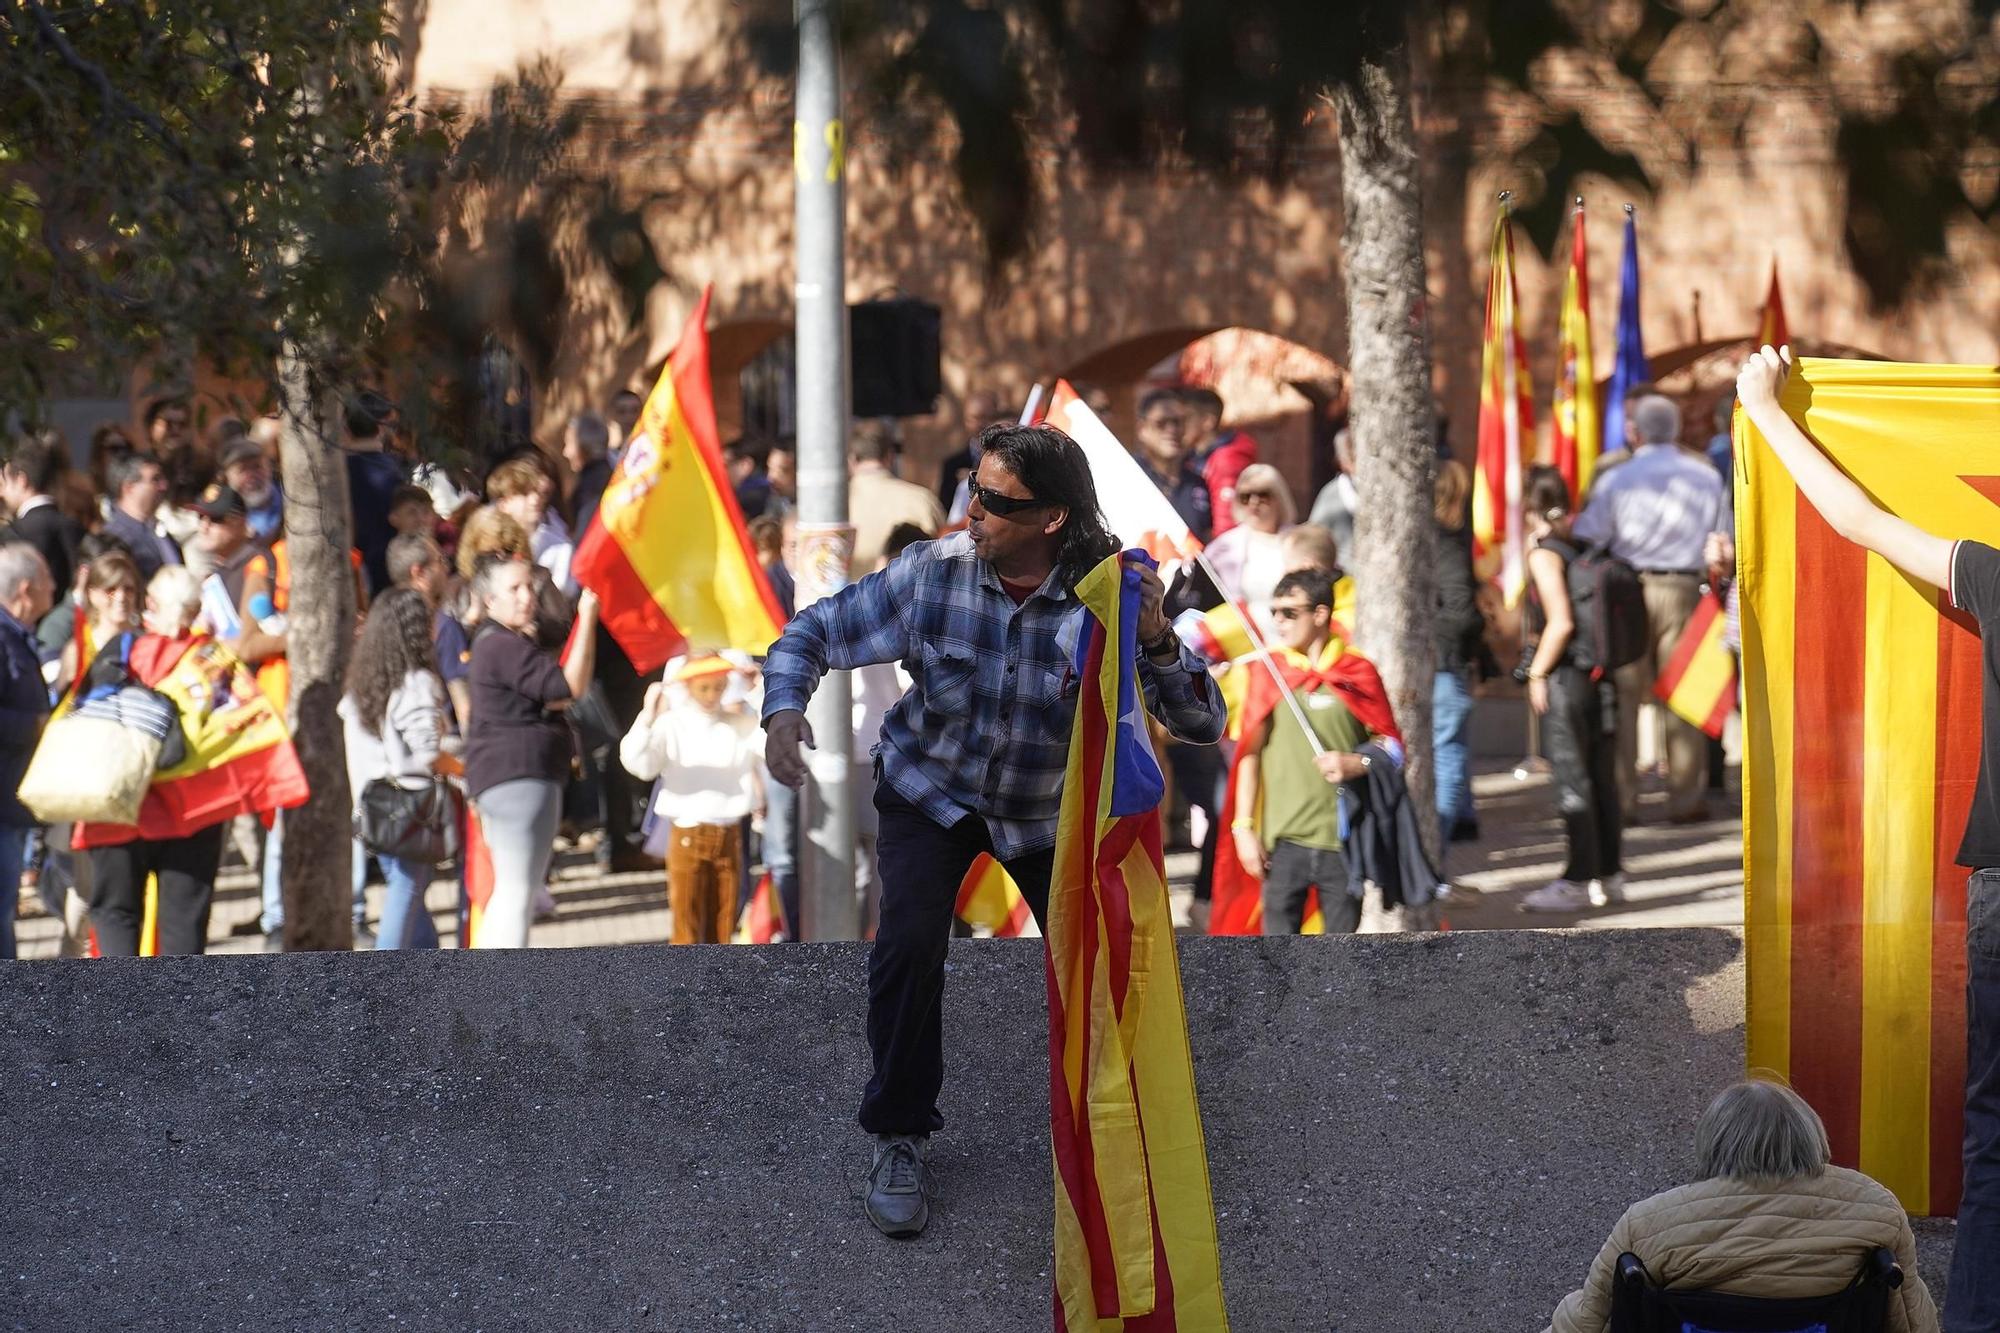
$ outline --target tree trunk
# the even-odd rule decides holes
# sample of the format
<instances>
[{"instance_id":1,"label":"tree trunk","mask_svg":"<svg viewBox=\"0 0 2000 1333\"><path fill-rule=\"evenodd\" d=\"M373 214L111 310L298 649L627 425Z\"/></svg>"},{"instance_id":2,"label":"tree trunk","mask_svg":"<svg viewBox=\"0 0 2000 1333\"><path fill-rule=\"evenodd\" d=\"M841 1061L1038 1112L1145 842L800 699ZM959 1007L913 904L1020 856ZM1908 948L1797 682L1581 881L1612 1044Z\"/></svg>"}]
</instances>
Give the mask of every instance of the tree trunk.
<instances>
[{"instance_id":1,"label":"tree trunk","mask_svg":"<svg viewBox=\"0 0 2000 1333\"><path fill-rule=\"evenodd\" d=\"M291 577L286 632L290 682L288 722L312 794L305 805L285 812L281 863L286 950L348 950L353 944L351 912L351 806L342 724L336 713L352 648L357 607L350 560L351 532L348 478L340 441L337 395L320 382L298 350L289 346L279 373L285 423L281 441L285 536Z\"/></svg>"},{"instance_id":2,"label":"tree trunk","mask_svg":"<svg viewBox=\"0 0 2000 1333\"><path fill-rule=\"evenodd\" d=\"M1356 558L1350 567L1358 582L1358 646L1379 668L1407 746L1407 784L1419 810L1433 809L1432 702L1435 662L1432 628L1436 613L1433 503L1435 431L1418 164L1408 94L1408 50L1400 45L1364 58L1358 78L1330 94L1339 124L1344 219L1341 245L1350 322L1351 427L1357 470ZM1436 819L1421 819L1434 859L1438 853Z\"/></svg>"}]
</instances>

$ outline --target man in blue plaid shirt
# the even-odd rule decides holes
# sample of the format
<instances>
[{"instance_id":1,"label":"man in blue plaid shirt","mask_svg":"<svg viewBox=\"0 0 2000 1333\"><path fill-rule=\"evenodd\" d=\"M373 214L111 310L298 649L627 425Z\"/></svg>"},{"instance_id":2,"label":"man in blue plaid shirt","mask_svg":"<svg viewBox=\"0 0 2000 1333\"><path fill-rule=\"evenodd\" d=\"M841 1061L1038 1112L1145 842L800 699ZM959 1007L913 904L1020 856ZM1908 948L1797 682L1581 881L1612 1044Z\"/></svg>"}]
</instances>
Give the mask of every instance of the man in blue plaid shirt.
<instances>
[{"instance_id":1,"label":"man in blue plaid shirt","mask_svg":"<svg viewBox=\"0 0 2000 1333\"><path fill-rule=\"evenodd\" d=\"M1087 459L1075 443L1054 427L1000 424L982 431L966 532L911 547L886 568L799 612L766 657L764 714L769 772L793 788L806 777L800 745L812 741L802 710L825 671L901 660L914 678L911 690L888 712L876 750L880 919L870 960L868 1032L875 1069L861 1100L860 1124L877 1137L866 1204L870 1220L888 1236L915 1236L926 1226L931 1185L925 1158L928 1136L945 1123L936 1103L943 1081L941 1014L944 967L957 888L977 855L989 851L1006 867L1040 922L1044 918L1078 685L1071 661L1086 613L1072 591L1076 581L1119 548L1103 524ZM1161 608L1162 582L1148 568L1142 574L1139 675L1150 711L1181 741L1212 745L1226 727L1226 708L1200 660L1180 645Z\"/></svg>"}]
</instances>

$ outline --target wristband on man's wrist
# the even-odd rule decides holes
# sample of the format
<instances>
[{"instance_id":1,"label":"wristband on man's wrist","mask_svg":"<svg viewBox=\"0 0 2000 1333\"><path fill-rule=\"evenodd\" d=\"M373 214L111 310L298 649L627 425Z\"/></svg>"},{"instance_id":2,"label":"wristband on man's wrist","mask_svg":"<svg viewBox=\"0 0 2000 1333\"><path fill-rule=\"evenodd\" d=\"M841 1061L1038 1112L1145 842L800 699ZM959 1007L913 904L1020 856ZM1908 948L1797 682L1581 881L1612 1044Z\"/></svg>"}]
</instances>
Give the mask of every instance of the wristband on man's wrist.
<instances>
[{"instance_id":1,"label":"wristband on man's wrist","mask_svg":"<svg viewBox=\"0 0 2000 1333\"><path fill-rule=\"evenodd\" d=\"M1142 646L1147 655L1154 658L1171 657L1178 657L1179 640L1170 626L1157 637L1145 642Z\"/></svg>"}]
</instances>

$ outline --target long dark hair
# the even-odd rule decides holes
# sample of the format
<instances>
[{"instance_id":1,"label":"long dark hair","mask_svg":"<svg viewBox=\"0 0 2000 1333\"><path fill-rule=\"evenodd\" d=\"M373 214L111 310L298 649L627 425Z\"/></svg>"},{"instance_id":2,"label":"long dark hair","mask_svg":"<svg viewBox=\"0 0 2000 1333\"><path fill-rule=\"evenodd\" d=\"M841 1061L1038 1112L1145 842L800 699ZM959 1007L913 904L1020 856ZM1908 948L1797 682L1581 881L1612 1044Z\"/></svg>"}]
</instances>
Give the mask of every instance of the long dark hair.
<instances>
[{"instance_id":1,"label":"long dark hair","mask_svg":"<svg viewBox=\"0 0 2000 1333\"><path fill-rule=\"evenodd\" d=\"M1021 425L1003 422L985 427L976 437L975 450L981 458L991 454L1038 500L1067 509L1067 518L1060 532L1056 563L1064 572L1064 583L1071 587L1121 546L1109 531L1101 514L1089 462L1081 447L1061 429L1047 425Z\"/></svg>"},{"instance_id":2,"label":"long dark hair","mask_svg":"<svg viewBox=\"0 0 2000 1333\"><path fill-rule=\"evenodd\" d=\"M390 697L412 670L436 672L430 607L421 593L411 587L397 587L383 594L372 603L349 669L345 690L353 699L357 717L365 732L380 737Z\"/></svg>"}]
</instances>

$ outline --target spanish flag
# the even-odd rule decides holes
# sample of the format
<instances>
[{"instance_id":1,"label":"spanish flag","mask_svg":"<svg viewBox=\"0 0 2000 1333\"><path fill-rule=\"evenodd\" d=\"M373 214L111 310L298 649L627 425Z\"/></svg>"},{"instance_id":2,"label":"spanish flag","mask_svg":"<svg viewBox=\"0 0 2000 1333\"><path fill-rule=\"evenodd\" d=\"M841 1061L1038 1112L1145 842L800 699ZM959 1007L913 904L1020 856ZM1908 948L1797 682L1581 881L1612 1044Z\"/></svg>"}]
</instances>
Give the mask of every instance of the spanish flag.
<instances>
[{"instance_id":1,"label":"spanish flag","mask_svg":"<svg viewBox=\"0 0 2000 1333\"><path fill-rule=\"evenodd\" d=\"M250 672L222 643L206 638L168 640L148 634L137 639L131 651L131 670L175 705L186 744L185 758L172 768L157 773L141 807L137 827L77 824L73 844L79 848L110 845L136 837L159 841L180 838L243 813L263 814L304 804L310 791L283 721Z\"/></svg>"},{"instance_id":2,"label":"spanish flag","mask_svg":"<svg viewBox=\"0 0 2000 1333\"><path fill-rule=\"evenodd\" d=\"M1490 258L1473 498L1473 532L1481 577L1498 578L1508 606L1516 605L1526 586L1525 551L1520 510L1524 470L1523 441L1533 435L1532 387L1525 348L1517 325L1518 299L1514 271L1510 211L1503 201L1495 226Z\"/></svg>"},{"instance_id":3,"label":"spanish flag","mask_svg":"<svg viewBox=\"0 0 2000 1333\"><path fill-rule=\"evenodd\" d=\"M1678 716L1711 737L1719 739L1736 701L1737 672L1734 658L1723 640L1728 620L1722 601L1712 590L1703 595L1677 643L1674 652L1654 683L1653 694Z\"/></svg>"},{"instance_id":4,"label":"spanish flag","mask_svg":"<svg viewBox=\"0 0 2000 1333\"><path fill-rule=\"evenodd\" d=\"M767 872L759 880L746 903L731 942L741 944L772 944L784 936L786 924L781 896L776 889L773 877Z\"/></svg>"},{"instance_id":5,"label":"spanish flag","mask_svg":"<svg viewBox=\"0 0 2000 1333\"><path fill-rule=\"evenodd\" d=\"M974 862L963 879L955 903L954 914L969 925L986 928L994 938L1016 938L1025 934L1032 920L1031 908L1003 866L989 854L982 853Z\"/></svg>"},{"instance_id":6,"label":"spanish flag","mask_svg":"<svg viewBox=\"0 0 2000 1333\"><path fill-rule=\"evenodd\" d=\"M1880 1179L1913 1214L1951 1214L1959 1197L1965 1050L1966 870L1954 863L1975 787L1981 728L1981 645L1974 626L1940 590L1908 578L1828 527L1740 412L1736 427L1745 735L1745 838L1748 1064L1783 1074L1825 1119L1836 1161ZM1942 534L1977 536L2000 532L2000 372L1989 367L1803 360L1787 385L1781 403L1838 465L1885 508Z\"/></svg>"},{"instance_id":7,"label":"spanish flag","mask_svg":"<svg viewBox=\"0 0 2000 1333\"><path fill-rule=\"evenodd\" d=\"M711 393L706 322L711 292L705 290L643 411L635 437L629 444L574 557L576 579L600 597L603 623L642 675L655 670L693 644L709 650L728 648L761 655L777 637L783 619L780 606L750 546L743 519L723 464Z\"/></svg>"},{"instance_id":8,"label":"spanish flag","mask_svg":"<svg viewBox=\"0 0 2000 1333\"><path fill-rule=\"evenodd\" d=\"M1572 252L1560 317L1558 354L1551 422L1554 465L1562 472L1579 507L1590 488L1601 447L1601 433L1591 336L1584 204L1579 196L1574 208Z\"/></svg>"},{"instance_id":9,"label":"spanish flag","mask_svg":"<svg viewBox=\"0 0 2000 1333\"><path fill-rule=\"evenodd\" d=\"M473 801L467 799L465 805L465 825L462 855L462 895L459 946L462 950L477 948L480 929L486 908L495 887L494 871L490 850L483 835L483 825Z\"/></svg>"},{"instance_id":10,"label":"spanish flag","mask_svg":"<svg viewBox=\"0 0 2000 1333\"><path fill-rule=\"evenodd\" d=\"M1165 784L1148 742L1144 704L1136 679L1137 575L1112 555L1078 585L1077 595L1087 610L1075 664L1081 680L1055 850L1047 940L1055 1239L1056 1328L1074 1333L1226 1330L1217 1238L1162 856L1159 806Z\"/></svg>"}]
</instances>

